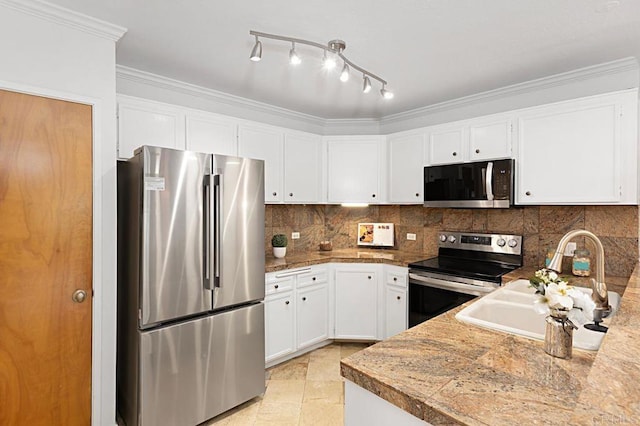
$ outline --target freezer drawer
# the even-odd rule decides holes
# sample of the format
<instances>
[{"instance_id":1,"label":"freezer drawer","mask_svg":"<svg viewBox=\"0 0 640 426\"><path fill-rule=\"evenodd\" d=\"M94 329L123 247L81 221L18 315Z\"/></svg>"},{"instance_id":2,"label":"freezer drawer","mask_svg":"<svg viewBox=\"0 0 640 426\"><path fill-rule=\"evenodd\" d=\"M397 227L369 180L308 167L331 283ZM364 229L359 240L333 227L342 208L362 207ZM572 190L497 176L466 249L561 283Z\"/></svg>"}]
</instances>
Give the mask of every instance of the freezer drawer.
<instances>
[{"instance_id":1,"label":"freezer drawer","mask_svg":"<svg viewBox=\"0 0 640 426\"><path fill-rule=\"evenodd\" d=\"M265 387L264 308L263 302L157 330L140 332L140 372L141 376L139 418L140 425L196 425L264 392Z\"/></svg>"}]
</instances>

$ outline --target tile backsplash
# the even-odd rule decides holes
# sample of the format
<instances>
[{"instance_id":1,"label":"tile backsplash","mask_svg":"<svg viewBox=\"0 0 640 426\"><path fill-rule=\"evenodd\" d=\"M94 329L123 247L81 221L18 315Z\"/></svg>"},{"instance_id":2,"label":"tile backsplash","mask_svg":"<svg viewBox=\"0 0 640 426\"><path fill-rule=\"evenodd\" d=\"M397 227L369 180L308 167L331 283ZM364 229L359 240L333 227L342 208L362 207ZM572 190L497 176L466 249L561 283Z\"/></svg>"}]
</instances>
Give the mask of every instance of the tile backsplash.
<instances>
[{"instance_id":1,"label":"tile backsplash","mask_svg":"<svg viewBox=\"0 0 640 426\"><path fill-rule=\"evenodd\" d=\"M267 205L265 211L265 250L271 252L270 242L271 236L277 233L284 233L289 239L288 252L297 253L316 250L322 240L331 240L335 249L357 247L357 223L362 222L391 222L395 224L396 249L424 254L426 258L437 254L437 234L443 230L517 234L524 236L524 266L542 266L548 248L555 248L562 235L573 229L586 229L596 234L602 241L606 254L605 273L618 276L629 276L638 260L638 243L639 227L637 206L531 206L506 209L442 209L408 205L387 205L352 208L333 205ZM291 240L291 232L300 232L300 239ZM415 241L405 239L408 232L416 235ZM585 246L585 240L579 240L578 247ZM595 252L588 241L586 247Z\"/></svg>"}]
</instances>

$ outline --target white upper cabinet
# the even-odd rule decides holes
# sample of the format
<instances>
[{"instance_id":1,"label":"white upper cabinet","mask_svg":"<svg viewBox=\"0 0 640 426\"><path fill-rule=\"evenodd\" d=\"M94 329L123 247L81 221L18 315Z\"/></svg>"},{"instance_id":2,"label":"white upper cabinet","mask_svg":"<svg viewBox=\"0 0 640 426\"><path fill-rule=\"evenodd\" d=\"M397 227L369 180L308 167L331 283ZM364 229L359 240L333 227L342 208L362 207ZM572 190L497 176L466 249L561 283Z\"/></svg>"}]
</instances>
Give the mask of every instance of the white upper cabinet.
<instances>
[{"instance_id":1,"label":"white upper cabinet","mask_svg":"<svg viewBox=\"0 0 640 426\"><path fill-rule=\"evenodd\" d=\"M264 160L265 162L265 202L271 203L283 201L283 146L284 134L278 130L265 126L249 125L241 124L238 130L238 156Z\"/></svg>"},{"instance_id":2,"label":"white upper cabinet","mask_svg":"<svg viewBox=\"0 0 640 426\"><path fill-rule=\"evenodd\" d=\"M423 132L416 134L407 134L391 135L388 137L389 185L389 202L393 203L412 204L423 204L423 198L424 139Z\"/></svg>"},{"instance_id":3,"label":"white upper cabinet","mask_svg":"<svg viewBox=\"0 0 640 426\"><path fill-rule=\"evenodd\" d=\"M182 109L166 104L119 95L118 100L118 157L125 159L132 157L135 149L144 145L149 145L177 149L185 149L184 114Z\"/></svg>"},{"instance_id":4,"label":"white upper cabinet","mask_svg":"<svg viewBox=\"0 0 640 426\"><path fill-rule=\"evenodd\" d=\"M466 144L467 130L464 125L456 125L452 126L447 125L440 126L430 129L429 134L429 162L434 165L441 164L464 162L464 158L463 154Z\"/></svg>"},{"instance_id":5,"label":"white upper cabinet","mask_svg":"<svg viewBox=\"0 0 640 426\"><path fill-rule=\"evenodd\" d=\"M469 123L469 161L478 161L501 158L510 158L512 154L511 152L512 142L512 131L511 118L495 118L472 120Z\"/></svg>"},{"instance_id":6,"label":"white upper cabinet","mask_svg":"<svg viewBox=\"0 0 640 426\"><path fill-rule=\"evenodd\" d=\"M219 154L233 156L237 156L237 122L228 118L211 114L188 113L186 117L186 146L188 150L199 152Z\"/></svg>"},{"instance_id":7,"label":"white upper cabinet","mask_svg":"<svg viewBox=\"0 0 640 426\"><path fill-rule=\"evenodd\" d=\"M527 109L518 113L518 130L516 176L516 204L607 204L618 203L637 204L637 93L636 89L613 94L601 95Z\"/></svg>"},{"instance_id":8,"label":"white upper cabinet","mask_svg":"<svg viewBox=\"0 0 640 426\"><path fill-rule=\"evenodd\" d=\"M286 133L284 139L284 190L283 201L286 203L316 203L321 201L322 158L321 143L322 141L320 136L296 133Z\"/></svg>"},{"instance_id":9,"label":"white upper cabinet","mask_svg":"<svg viewBox=\"0 0 640 426\"><path fill-rule=\"evenodd\" d=\"M382 184L386 178L386 169L383 161L385 150L384 137L378 136L343 136L326 138L327 154L327 199L329 203L347 203L351 202L380 203L384 201L384 195L381 191Z\"/></svg>"},{"instance_id":10,"label":"white upper cabinet","mask_svg":"<svg viewBox=\"0 0 640 426\"><path fill-rule=\"evenodd\" d=\"M435 126L428 129L429 137L428 151L429 164L436 165L441 164L458 163L511 157L512 137L512 122L511 117L501 114Z\"/></svg>"}]
</instances>

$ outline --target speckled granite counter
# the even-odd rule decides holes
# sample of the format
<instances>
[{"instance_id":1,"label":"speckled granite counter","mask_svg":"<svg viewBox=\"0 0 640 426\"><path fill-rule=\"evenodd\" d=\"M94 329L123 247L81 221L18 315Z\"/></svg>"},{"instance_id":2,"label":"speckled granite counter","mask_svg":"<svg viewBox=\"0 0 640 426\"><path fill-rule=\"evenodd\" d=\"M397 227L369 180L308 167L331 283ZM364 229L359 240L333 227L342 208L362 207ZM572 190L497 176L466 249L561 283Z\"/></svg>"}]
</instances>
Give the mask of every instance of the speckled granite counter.
<instances>
[{"instance_id":1,"label":"speckled granite counter","mask_svg":"<svg viewBox=\"0 0 640 426\"><path fill-rule=\"evenodd\" d=\"M424 259L428 257L427 255L395 250L391 250L365 249L343 249L328 251L319 251L307 252L300 254L292 254L280 259L271 256L267 256L265 266L266 272L273 272L286 269L290 269L312 265L332 262L339 263L383 263L401 266L405 266L409 263Z\"/></svg>"},{"instance_id":2,"label":"speckled granite counter","mask_svg":"<svg viewBox=\"0 0 640 426\"><path fill-rule=\"evenodd\" d=\"M483 329L458 322L454 316L464 305L350 356L341 362L341 373L345 378L412 414L435 425L499 425L528 424L563 425L640 424L640 332L640 267L637 266L624 291L626 278L606 277L611 290L624 292L620 310L612 322L610 330L598 352L574 350L572 360L561 360L545 354L542 342ZM505 277L505 281L530 276L533 270L524 268Z\"/></svg>"}]
</instances>

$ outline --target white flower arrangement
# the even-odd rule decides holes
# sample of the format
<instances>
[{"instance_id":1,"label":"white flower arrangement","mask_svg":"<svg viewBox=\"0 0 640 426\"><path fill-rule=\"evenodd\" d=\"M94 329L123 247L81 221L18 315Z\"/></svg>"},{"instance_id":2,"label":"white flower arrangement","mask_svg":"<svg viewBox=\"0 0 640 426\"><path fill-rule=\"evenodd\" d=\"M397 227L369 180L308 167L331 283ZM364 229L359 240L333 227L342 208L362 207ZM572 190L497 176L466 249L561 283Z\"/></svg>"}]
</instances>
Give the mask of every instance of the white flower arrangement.
<instances>
[{"instance_id":1,"label":"white flower arrangement","mask_svg":"<svg viewBox=\"0 0 640 426\"><path fill-rule=\"evenodd\" d=\"M536 291L539 296L534 303L534 308L537 313L546 315L563 314L573 323L577 325L582 325L592 321L595 304L591 298L590 295L568 284L568 280L559 276L556 272L546 269L541 269L535 272L535 276L530 279L530 284Z\"/></svg>"}]
</instances>

